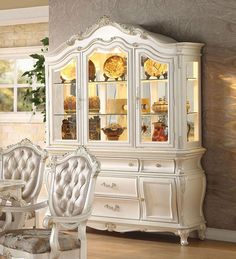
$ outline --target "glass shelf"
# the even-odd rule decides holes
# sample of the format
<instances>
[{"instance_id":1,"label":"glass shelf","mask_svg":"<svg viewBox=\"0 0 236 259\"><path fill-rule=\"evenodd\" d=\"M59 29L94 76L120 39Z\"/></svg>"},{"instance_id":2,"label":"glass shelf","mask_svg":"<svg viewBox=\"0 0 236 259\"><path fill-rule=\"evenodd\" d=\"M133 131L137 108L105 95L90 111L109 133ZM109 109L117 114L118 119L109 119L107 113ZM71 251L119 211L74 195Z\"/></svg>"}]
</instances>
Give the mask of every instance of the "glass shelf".
<instances>
[{"instance_id":1,"label":"glass shelf","mask_svg":"<svg viewBox=\"0 0 236 259\"><path fill-rule=\"evenodd\" d=\"M53 83L53 85L63 86L67 85L76 84L76 82L63 82L65 83L61 82L55 82L57 83Z\"/></svg>"},{"instance_id":2,"label":"glass shelf","mask_svg":"<svg viewBox=\"0 0 236 259\"><path fill-rule=\"evenodd\" d=\"M164 115L165 116L169 113L167 112L160 112L156 113L141 113L141 116L156 116L154 115L159 116Z\"/></svg>"},{"instance_id":3,"label":"glass shelf","mask_svg":"<svg viewBox=\"0 0 236 259\"><path fill-rule=\"evenodd\" d=\"M191 115L198 114L198 112L188 112L187 115Z\"/></svg>"},{"instance_id":4,"label":"glass shelf","mask_svg":"<svg viewBox=\"0 0 236 259\"><path fill-rule=\"evenodd\" d=\"M196 78L187 78L187 81L196 81L198 79Z\"/></svg>"},{"instance_id":5,"label":"glass shelf","mask_svg":"<svg viewBox=\"0 0 236 259\"><path fill-rule=\"evenodd\" d=\"M120 116L118 115L123 115L127 116L129 114L125 113L89 113L89 116L105 116L116 115Z\"/></svg>"},{"instance_id":6,"label":"glass shelf","mask_svg":"<svg viewBox=\"0 0 236 259\"><path fill-rule=\"evenodd\" d=\"M103 85L114 84L127 84L127 81L121 80L116 80L118 81L114 80L112 81L97 81L87 83L90 85L95 85L99 84Z\"/></svg>"},{"instance_id":7,"label":"glass shelf","mask_svg":"<svg viewBox=\"0 0 236 259\"><path fill-rule=\"evenodd\" d=\"M52 115L57 116L65 116L76 115L76 112L70 112L72 113L67 112L69 113L56 113Z\"/></svg>"},{"instance_id":8,"label":"glass shelf","mask_svg":"<svg viewBox=\"0 0 236 259\"><path fill-rule=\"evenodd\" d=\"M155 82L168 82L168 79L142 79L141 82L142 83Z\"/></svg>"}]
</instances>

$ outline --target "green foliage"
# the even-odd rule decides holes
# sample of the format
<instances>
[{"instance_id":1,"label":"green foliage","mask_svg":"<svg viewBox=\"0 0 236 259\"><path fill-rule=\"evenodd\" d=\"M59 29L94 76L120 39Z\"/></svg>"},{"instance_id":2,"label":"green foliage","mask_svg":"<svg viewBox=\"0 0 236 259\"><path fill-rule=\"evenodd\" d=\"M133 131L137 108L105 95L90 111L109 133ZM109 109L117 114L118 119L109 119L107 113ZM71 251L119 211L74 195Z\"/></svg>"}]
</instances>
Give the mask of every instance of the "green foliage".
<instances>
[{"instance_id":1,"label":"green foliage","mask_svg":"<svg viewBox=\"0 0 236 259\"><path fill-rule=\"evenodd\" d=\"M34 69L24 72L22 76L27 78L27 82L31 85L35 82L36 82L41 85L35 89L27 89L27 90L24 96L24 100L28 102L33 103L34 107L44 115L44 122L46 119L46 107L45 86L45 60L44 53L48 51L49 40L47 36L46 38L45 38L41 40L43 47L41 50L42 54L32 54L29 56L35 59Z\"/></svg>"}]
</instances>

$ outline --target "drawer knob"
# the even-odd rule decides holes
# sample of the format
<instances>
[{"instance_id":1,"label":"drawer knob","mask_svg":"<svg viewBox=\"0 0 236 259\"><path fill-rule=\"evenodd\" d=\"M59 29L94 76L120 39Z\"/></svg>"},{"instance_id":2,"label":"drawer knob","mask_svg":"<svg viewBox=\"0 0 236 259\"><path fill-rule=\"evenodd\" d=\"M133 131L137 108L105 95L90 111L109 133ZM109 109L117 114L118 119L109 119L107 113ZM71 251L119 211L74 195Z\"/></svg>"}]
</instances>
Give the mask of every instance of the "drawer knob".
<instances>
[{"instance_id":1,"label":"drawer knob","mask_svg":"<svg viewBox=\"0 0 236 259\"><path fill-rule=\"evenodd\" d=\"M129 167L133 167L134 165L134 163L130 162L128 163Z\"/></svg>"},{"instance_id":2,"label":"drawer knob","mask_svg":"<svg viewBox=\"0 0 236 259\"><path fill-rule=\"evenodd\" d=\"M107 204L103 206L108 209L114 211L118 211L116 212L120 211L120 209L119 205L114 205L114 206Z\"/></svg>"},{"instance_id":3,"label":"drawer knob","mask_svg":"<svg viewBox=\"0 0 236 259\"><path fill-rule=\"evenodd\" d=\"M112 189L116 187L117 185L114 183L108 184L105 182L104 182L100 185L105 187L108 188L112 188Z\"/></svg>"},{"instance_id":4,"label":"drawer knob","mask_svg":"<svg viewBox=\"0 0 236 259\"><path fill-rule=\"evenodd\" d=\"M163 166L159 163L155 163L157 164L155 166L159 168L159 167Z\"/></svg>"}]
</instances>

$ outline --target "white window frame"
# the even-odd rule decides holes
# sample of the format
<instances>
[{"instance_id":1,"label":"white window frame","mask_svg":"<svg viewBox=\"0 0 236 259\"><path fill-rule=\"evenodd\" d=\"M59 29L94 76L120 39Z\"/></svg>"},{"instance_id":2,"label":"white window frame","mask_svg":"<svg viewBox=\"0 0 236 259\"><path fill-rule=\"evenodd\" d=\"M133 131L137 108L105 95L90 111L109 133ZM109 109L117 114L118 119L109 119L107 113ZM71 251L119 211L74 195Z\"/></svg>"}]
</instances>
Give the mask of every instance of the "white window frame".
<instances>
[{"instance_id":1,"label":"white window frame","mask_svg":"<svg viewBox=\"0 0 236 259\"><path fill-rule=\"evenodd\" d=\"M43 122L43 115L39 112L33 113L33 111L24 112L20 112L15 111L11 112L0 112L0 123L9 123L14 122L18 123L22 122L29 123L36 123ZM40 46L29 46L31 47L26 47L6 48L0 48L0 59L20 59L29 58L29 55L36 53L42 54L41 51L42 47ZM16 97L17 99L15 88L17 88L16 84L12 84L14 88L14 105L15 107ZM31 87L34 89L37 85L38 84L33 84ZM22 85L22 87L26 87L26 85Z\"/></svg>"}]
</instances>

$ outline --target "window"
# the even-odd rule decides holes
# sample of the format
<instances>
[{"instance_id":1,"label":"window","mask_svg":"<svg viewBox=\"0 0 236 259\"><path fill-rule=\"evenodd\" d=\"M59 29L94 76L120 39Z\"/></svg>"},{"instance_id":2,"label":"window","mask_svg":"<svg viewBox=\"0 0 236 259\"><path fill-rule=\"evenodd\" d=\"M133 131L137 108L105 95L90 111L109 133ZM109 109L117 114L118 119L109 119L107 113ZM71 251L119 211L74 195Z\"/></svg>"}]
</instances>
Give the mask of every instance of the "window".
<instances>
[{"instance_id":1,"label":"window","mask_svg":"<svg viewBox=\"0 0 236 259\"><path fill-rule=\"evenodd\" d=\"M27 81L27 78L21 76L26 71L33 69L34 61L29 55L33 53L39 53L41 48L39 47L20 47L18 48L0 48L0 121L5 117L4 121L5 120L14 121L14 117L15 118L20 115L21 118L26 118L32 117L32 111L34 108L31 103L27 103L24 99L25 92L31 87L35 89L38 85L34 82L31 86Z\"/></svg>"}]
</instances>

